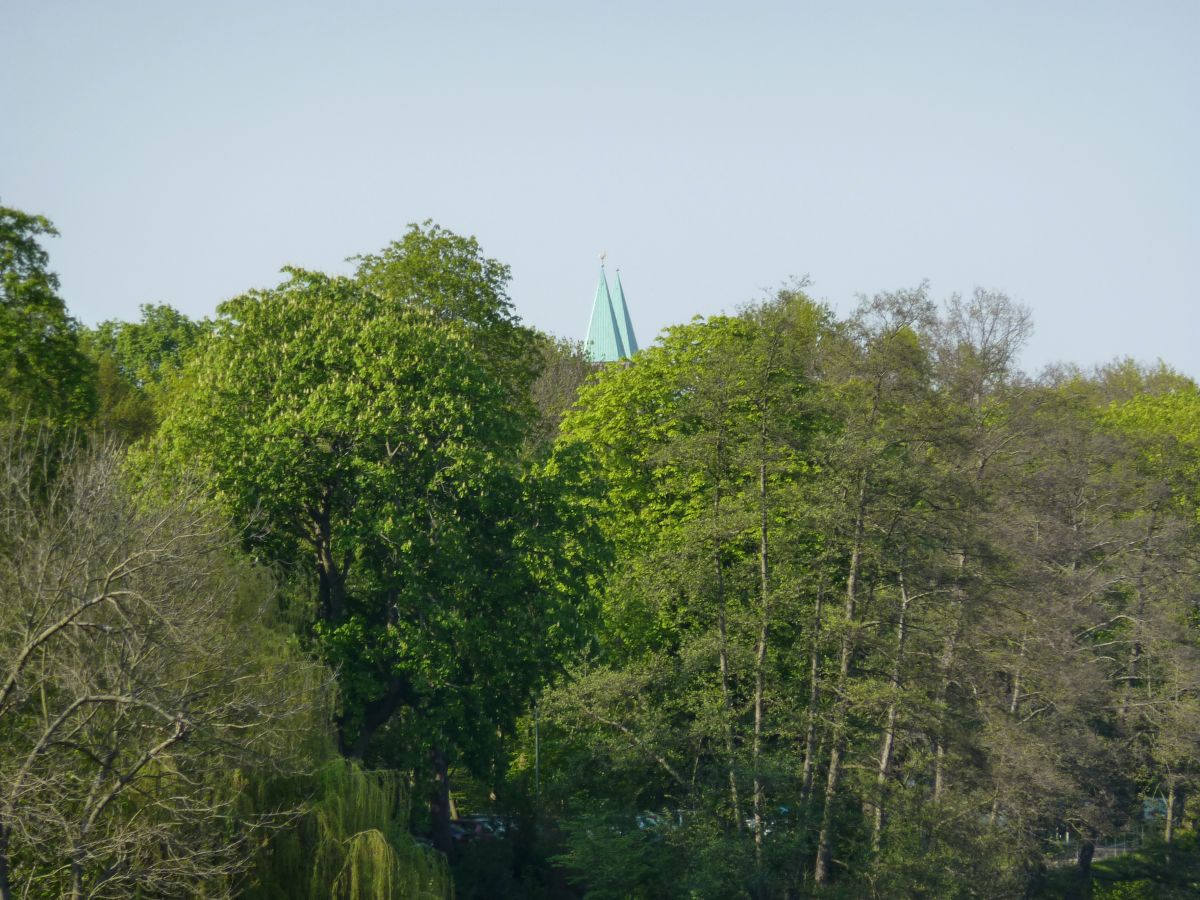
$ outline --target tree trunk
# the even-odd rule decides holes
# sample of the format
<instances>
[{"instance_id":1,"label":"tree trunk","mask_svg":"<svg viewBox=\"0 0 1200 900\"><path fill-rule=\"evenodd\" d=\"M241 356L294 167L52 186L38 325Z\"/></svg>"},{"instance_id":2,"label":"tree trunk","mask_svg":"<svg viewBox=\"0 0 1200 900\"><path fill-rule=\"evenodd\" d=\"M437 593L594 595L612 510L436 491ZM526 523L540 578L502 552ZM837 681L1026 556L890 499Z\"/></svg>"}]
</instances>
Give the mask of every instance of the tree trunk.
<instances>
[{"instance_id":1,"label":"tree trunk","mask_svg":"<svg viewBox=\"0 0 1200 900\"><path fill-rule=\"evenodd\" d=\"M752 765L754 781L754 808L756 863L761 869L765 831L765 791L760 772L760 761L765 709L765 667L769 629L770 598L768 548L768 526L766 465L765 460L760 460L759 472L760 526L760 544L759 563L761 606L761 620L755 658L754 725L752 748Z\"/></svg>"},{"instance_id":2,"label":"tree trunk","mask_svg":"<svg viewBox=\"0 0 1200 900\"><path fill-rule=\"evenodd\" d=\"M1091 880L1091 867L1095 849L1095 842L1089 838L1081 838L1081 843L1077 859L1078 869L1078 877L1082 890L1086 893Z\"/></svg>"},{"instance_id":3,"label":"tree trunk","mask_svg":"<svg viewBox=\"0 0 1200 900\"><path fill-rule=\"evenodd\" d=\"M345 576L338 569L330 547L326 544L318 548L317 560L318 582L318 604L320 616L327 622L334 623L341 622L345 615Z\"/></svg>"},{"instance_id":4,"label":"tree trunk","mask_svg":"<svg viewBox=\"0 0 1200 900\"><path fill-rule=\"evenodd\" d=\"M834 839L833 832L833 816L836 797L840 782L844 748L846 717L848 713L848 683L852 656L854 651L858 580L865 524L866 473L860 476L850 560L846 586L844 634L842 640L838 678L838 698L833 721L832 743L824 797L824 804L813 878L818 885L827 885L830 880Z\"/></svg>"},{"instance_id":5,"label":"tree trunk","mask_svg":"<svg viewBox=\"0 0 1200 900\"><path fill-rule=\"evenodd\" d=\"M1164 841L1169 855L1174 836L1176 817L1176 808L1177 788L1175 778L1171 777L1168 782L1168 788L1166 802Z\"/></svg>"},{"instance_id":6,"label":"tree trunk","mask_svg":"<svg viewBox=\"0 0 1200 900\"><path fill-rule=\"evenodd\" d=\"M810 682L800 797L800 806L805 807L811 794L816 755L817 717L820 697L819 676L819 640L822 608L823 604L823 587L818 587L814 613L813 633L810 648L809 672Z\"/></svg>"},{"instance_id":7,"label":"tree trunk","mask_svg":"<svg viewBox=\"0 0 1200 900\"><path fill-rule=\"evenodd\" d=\"M311 536L316 554L318 581L318 613L325 622L340 623L345 618L346 604L345 590L346 576L345 567L338 567L333 550L332 527L332 516L327 488L319 509L310 509L314 531Z\"/></svg>"},{"instance_id":8,"label":"tree trunk","mask_svg":"<svg viewBox=\"0 0 1200 900\"><path fill-rule=\"evenodd\" d=\"M83 866L76 857L71 864L71 890L70 894L71 900L83 900L84 896L83 873Z\"/></svg>"},{"instance_id":9,"label":"tree trunk","mask_svg":"<svg viewBox=\"0 0 1200 900\"><path fill-rule=\"evenodd\" d=\"M717 592L718 611L719 663L724 721L723 725L730 797L736 830L740 832L744 825L737 782L732 701L730 687L725 589L721 556L722 544L719 534L721 493L718 485L714 499L714 558Z\"/></svg>"},{"instance_id":10,"label":"tree trunk","mask_svg":"<svg viewBox=\"0 0 1200 900\"><path fill-rule=\"evenodd\" d=\"M1129 675L1125 682L1122 694L1120 714L1123 720L1127 715L1131 696L1140 677L1140 671L1143 652L1143 639L1142 635L1145 612L1145 579L1149 567L1150 549L1157 519L1157 504L1151 510L1146 535L1143 542L1139 571L1136 577L1135 600L1135 612L1133 625L1133 639L1130 652Z\"/></svg>"},{"instance_id":11,"label":"tree trunk","mask_svg":"<svg viewBox=\"0 0 1200 900\"><path fill-rule=\"evenodd\" d=\"M907 616L910 600L902 572L899 578L901 603L897 629L897 645L890 678L890 688L892 694L888 707L880 752L876 783L877 793L874 811L872 846L875 853L880 850L885 814L885 793L894 749L897 714L897 694L900 683L903 657L907 634Z\"/></svg>"},{"instance_id":12,"label":"tree trunk","mask_svg":"<svg viewBox=\"0 0 1200 900\"><path fill-rule=\"evenodd\" d=\"M952 631L947 640L942 659L941 676L936 695L939 712L945 706L948 695L949 674L953 664L959 632L962 621L961 606L956 615ZM945 724L939 724L935 742L934 773L932 799L936 802L941 799L945 788L945 765L946 745Z\"/></svg>"},{"instance_id":13,"label":"tree trunk","mask_svg":"<svg viewBox=\"0 0 1200 900\"><path fill-rule=\"evenodd\" d=\"M729 684L729 674L725 609L723 605L719 612L719 659L724 717L724 734L730 796L736 830L741 831L743 825L737 781L732 706Z\"/></svg>"},{"instance_id":14,"label":"tree trunk","mask_svg":"<svg viewBox=\"0 0 1200 900\"><path fill-rule=\"evenodd\" d=\"M833 809L840 782L842 755L842 738L840 734L835 734L831 750L829 768L824 796L824 805L813 880L819 885L827 885L831 877L831 873L833 845Z\"/></svg>"},{"instance_id":15,"label":"tree trunk","mask_svg":"<svg viewBox=\"0 0 1200 900\"><path fill-rule=\"evenodd\" d=\"M432 842L435 849L449 857L453 850L453 846L450 823L451 819L450 789L449 785L447 757L442 749L436 749L431 752L431 762L435 780L435 786L430 803L430 808L432 831Z\"/></svg>"},{"instance_id":16,"label":"tree trunk","mask_svg":"<svg viewBox=\"0 0 1200 900\"><path fill-rule=\"evenodd\" d=\"M1009 715L1016 716L1020 708L1022 677L1022 672L1028 637L1028 630L1024 630L1022 634L1018 652L1016 667L1013 673L1009 710Z\"/></svg>"},{"instance_id":17,"label":"tree trunk","mask_svg":"<svg viewBox=\"0 0 1200 900\"><path fill-rule=\"evenodd\" d=\"M966 550L960 550L958 554L955 596L954 620L943 650L939 683L936 691L937 707L940 713L947 701L949 684L958 642L963 624L965 600L961 584L965 568ZM946 742L944 723L938 727L935 739L933 799L936 803L941 799L945 786L945 764Z\"/></svg>"},{"instance_id":18,"label":"tree trunk","mask_svg":"<svg viewBox=\"0 0 1200 900\"><path fill-rule=\"evenodd\" d=\"M6 827L0 824L0 900L12 900L10 881L8 843L8 832Z\"/></svg>"},{"instance_id":19,"label":"tree trunk","mask_svg":"<svg viewBox=\"0 0 1200 900\"><path fill-rule=\"evenodd\" d=\"M364 761L374 734L389 721L400 707L413 703L412 694L408 682L398 678L393 678L384 695L364 705L358 733L351 738L345 718L339 715L336 720L340 752L344 755Z\"/></svg>"}]
</instances>

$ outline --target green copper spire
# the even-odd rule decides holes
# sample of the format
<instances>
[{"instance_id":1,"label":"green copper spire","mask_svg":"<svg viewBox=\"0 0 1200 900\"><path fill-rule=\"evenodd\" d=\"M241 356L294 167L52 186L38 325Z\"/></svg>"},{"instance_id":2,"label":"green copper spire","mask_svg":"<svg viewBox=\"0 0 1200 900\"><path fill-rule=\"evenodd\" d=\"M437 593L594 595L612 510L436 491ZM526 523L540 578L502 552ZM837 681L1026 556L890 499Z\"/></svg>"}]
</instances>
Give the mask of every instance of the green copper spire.
<instances>
[{"instance_id":1,"label":"green copper spire","mask_svg":"<svg viewBox=\"0 0 1200 900\"><path fill-rule=\"evenodd\" d=\"M638 351L638 347L627 305L625 299L618 268L615 273L616 281L612 301L613 310L617 325L619 335L627 356L632 356Z\"/></svg>"},{"instance_id":2,"label":"green copper spire","mask_svg":"<svg viewBox=\"0 0 1200 900\"><path fill-rule=\"evenodd\" d=\"M592 362L612 362L627 356L616 314L613 307L602 262L602 264L585 345L585 353Z\"/></svg>"}]
</instances>

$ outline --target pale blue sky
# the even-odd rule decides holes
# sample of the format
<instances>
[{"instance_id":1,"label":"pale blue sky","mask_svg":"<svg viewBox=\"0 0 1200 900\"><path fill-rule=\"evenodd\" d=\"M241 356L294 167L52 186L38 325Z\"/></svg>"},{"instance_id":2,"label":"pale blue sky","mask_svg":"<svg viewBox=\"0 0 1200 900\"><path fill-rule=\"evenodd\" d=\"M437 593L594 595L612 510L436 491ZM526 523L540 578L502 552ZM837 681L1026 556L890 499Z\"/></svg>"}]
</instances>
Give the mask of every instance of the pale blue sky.
<instances>
[{"instance_id":1,"label":"pale blue sky","mask_svg":"<svg viewBox=\"0 0 1200 900\"><path fill-rule=\"evenodd\" d=\"M1024 362L1032 369L1057 358L1091 364L1122 355L1164 360L1198 376L1200 322L1200 2L1072 2L510 3L90 2L0 0L0 201L51 217L63 233L49 248L71 311L85 322L134 317L141 302L166 301L197 317L246 288L274 284L284 263L340 271L346 256L377 249L423 218L478 237L486 252L513 266L512 298L524 320L560 335L584 337L601 249L621 271L639 340L647 345L662 325L737 306L794 275L810 274L814 295L847 312L856 295L931 281L936 297L981 286L1004 291L1033 308L1037 330Z\"/></svg>"}]
</instances>

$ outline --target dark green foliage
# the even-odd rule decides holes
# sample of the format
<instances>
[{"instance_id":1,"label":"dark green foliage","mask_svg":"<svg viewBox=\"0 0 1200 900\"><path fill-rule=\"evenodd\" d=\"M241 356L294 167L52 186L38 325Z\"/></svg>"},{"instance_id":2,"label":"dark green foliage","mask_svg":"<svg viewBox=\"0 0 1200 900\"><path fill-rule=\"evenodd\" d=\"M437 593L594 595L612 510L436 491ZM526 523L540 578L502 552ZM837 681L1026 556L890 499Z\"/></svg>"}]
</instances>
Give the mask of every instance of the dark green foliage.
<instances>
[{"instance_id":1,"label":"dark green foliage","mask_svg":"<svg viewBox=\"0 0 1200 900\"><path fill-rule=\"evenodd\" d=\"M280 827L265 839L237 893L246 900L442 900L455 896L445 859L414 842L407 829L409 803L405 776L393 771L366 772L353 762L333 760L309 777L284 779L262 778L251 793L250 805L259 811L293 808L298 811L282 817Z\"/></svg>"},{"instance_id":2,"label":"dark green foliage","mask_svg":"<svg viewBox=\"0 0 1200 900\"><path fill-rule=\"evenodd\" d=\"M554 858L561 849L561 836L551 823L528 814L507 816L508 828L502 836L468 842L456 848L452 867L456 900L567 900L578 896L569 881L567 872L554 864Z\"/></svg>"},{"instance_id":3,"label":"dark green foliage","mask_svg":"<svg viewBox=\"0 0 1200 900\"><path fill-rule=\"evenodd\" d=\"M96 402L93 367L80 349L78 324L67 313L65 306L58 294L59 280L48 268L48 255L41 245L41 238L58 234L47 218L0 206L0 422L20 416L40 423L71 427L81 425L92 415Z\"/></svg>"},{"instance_id":4,"label":"dark green foliage","mask_svg":"<svg viewBox=\"0 0 1200 900\"><path fill-rule=\"evenodd\" d=\"M529 450L536 455L543 456L549 453L558 434L561 421L566 412L574 403L583 384L597 367L586 358L582 343L538 335L538 348L541 355L541 370L531 387L531 394L537 415L528 439Z\"/></svg>"},{"instance_id":5,"label":"dark green foliage","mask_svg":"<svg viewBox=\"0 0 1200 900\"><path fill-rule=\"evenodd\" d=\"M611 900L663 898L686 896L682 879L684 869L677 849L671 845L671 823L662 823L646 814L614 811L601 805L564 819L568 851L557 860L567 868L571 878L587 887L584 896L590 900Z\"/></svg>"}]
</instances>

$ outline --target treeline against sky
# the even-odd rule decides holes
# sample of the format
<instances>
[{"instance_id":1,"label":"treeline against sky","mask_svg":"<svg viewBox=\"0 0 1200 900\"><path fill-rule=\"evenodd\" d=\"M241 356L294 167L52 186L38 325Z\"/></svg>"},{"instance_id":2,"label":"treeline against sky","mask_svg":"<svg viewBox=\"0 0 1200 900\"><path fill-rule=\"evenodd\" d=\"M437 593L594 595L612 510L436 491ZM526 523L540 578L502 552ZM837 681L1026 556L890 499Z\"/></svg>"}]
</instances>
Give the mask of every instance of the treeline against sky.
<instances>
[{"instance_id":1,"label":"treeline against sky","mask_svg":"<svg viewBox=\"0 0 1200 900\"><path fill-rule=\"evenodd\" d=\"M42 243L53 231L46 219L0 208L0 516L0 896L445 897L996 897L1105 895L1091 868L1097 846L1134 841L1162 864L1125 883L1122 896L1186 896L1198 883L1191 793L1200 777L1200 630L1197 523L1200 500L1200 391L1169 367L1120 362L1089 372L1063 366L1031 379L1016 366L1031 316L1003 294L985 291L935 304L924 286L875 296L841 319L793 284L738 312L673 327L630 362L592 367L576 347L522 326L507 296L508 270L467 239L425 222L342 278L290 268L279 287L242 294L199 323L164 305L143 307L140 320L83 328L68 317ZM469 813L492 815L485 837L465 838L454 822Z\"/></svg>"}]
</instances>

